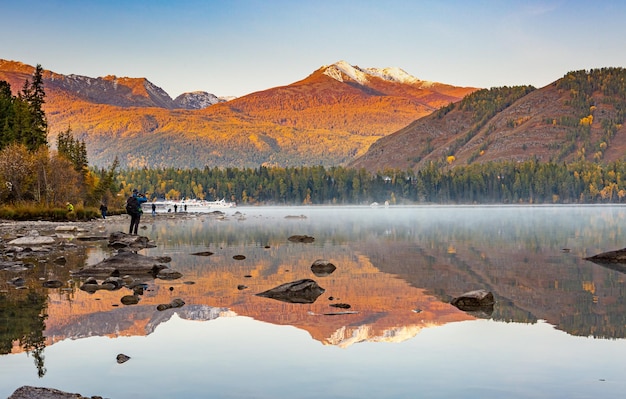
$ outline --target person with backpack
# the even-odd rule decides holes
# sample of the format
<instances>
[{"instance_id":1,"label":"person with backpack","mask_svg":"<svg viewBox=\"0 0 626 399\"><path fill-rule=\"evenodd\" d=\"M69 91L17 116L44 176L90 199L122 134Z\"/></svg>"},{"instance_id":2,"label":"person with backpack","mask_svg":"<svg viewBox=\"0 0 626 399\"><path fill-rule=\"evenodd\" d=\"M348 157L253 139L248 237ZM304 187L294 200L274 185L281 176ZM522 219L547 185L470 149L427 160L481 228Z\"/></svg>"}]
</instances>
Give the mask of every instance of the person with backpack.
<instances>
[{"instance_id":1,"label":"person with backpack","mask_svg":"<svg viewBox=\"0 0 626 399\"><path fill-rule=\"evenodd\" d=\"M131 217L129 232L130 235L138 235L138 229L142 212L141 204L148 201L144 194L139 194L137 189L133 189L132 195L127 199L126 206L126 211Z\"/></svg>"}]
</instances>

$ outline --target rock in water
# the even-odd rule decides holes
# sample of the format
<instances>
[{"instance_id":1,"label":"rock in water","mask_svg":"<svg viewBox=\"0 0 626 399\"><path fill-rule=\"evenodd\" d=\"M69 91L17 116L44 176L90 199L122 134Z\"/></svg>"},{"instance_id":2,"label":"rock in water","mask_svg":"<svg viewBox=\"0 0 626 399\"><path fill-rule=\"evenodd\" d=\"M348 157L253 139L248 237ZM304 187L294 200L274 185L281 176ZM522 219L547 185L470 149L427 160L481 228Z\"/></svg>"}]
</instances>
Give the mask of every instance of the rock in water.
<instances>
[{"instance_id":1,"label":"rock in water","mask_svg":"<svg viewBox=\"0 0 626 399\"><path fill-rule=\"evenodd\" d=\"M314 280L308 279L303 279L283 284L255 295L265 297L291 303L314 303L321 294L325 292L325 289L321 288Z\"/></svg>"},{"instance_id":2,"label":"rock in water","mask_svg":"<svg viewBox=\"0 0 626 399\"><path fill-rule=\"evenodd\" d=\"M333 273L336 269L335 265L326 260L318 259L311 265L311 270L314 274L319 277L324 277L329 275Z\"/></svg>"},{"instance_id":3,"label":"rock in water","mask_svg":"<svg viewBox=\"0 0 626 399\"><path fill-rule=\"evenodd\" d=\"M454 298L451 302L452 305L464 311L471 311L480 310L489 307L493 307L495 301L492 293L482 289L465 293L458 297Z\"/></svg>"}]
</instances>

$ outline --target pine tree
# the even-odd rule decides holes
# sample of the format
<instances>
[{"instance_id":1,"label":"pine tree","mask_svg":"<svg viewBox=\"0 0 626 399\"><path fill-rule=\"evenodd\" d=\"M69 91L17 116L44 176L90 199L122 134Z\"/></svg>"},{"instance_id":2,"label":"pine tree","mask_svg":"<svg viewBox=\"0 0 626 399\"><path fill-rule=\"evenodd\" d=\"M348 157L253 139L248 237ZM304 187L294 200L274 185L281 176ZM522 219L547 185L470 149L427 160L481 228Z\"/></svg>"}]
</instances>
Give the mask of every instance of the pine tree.
<instances>
[{"instance_id":1,"label":"pine tree","mask_svg":"<svg viewBox=\"0 0 626 399\"><path fill-rule=\"evenodd\" d=\"M43 85L43 68L38 63L32 77L32 83L26 80L20 97L28 104L28 110L30 114L30 124L28 130L21 133L22 144L25 144L30 151L34 151L43 145L47 145L47 132L48 128L46 116L42 106L45 102L45 93Z\"/></svg>"}]
</instances>

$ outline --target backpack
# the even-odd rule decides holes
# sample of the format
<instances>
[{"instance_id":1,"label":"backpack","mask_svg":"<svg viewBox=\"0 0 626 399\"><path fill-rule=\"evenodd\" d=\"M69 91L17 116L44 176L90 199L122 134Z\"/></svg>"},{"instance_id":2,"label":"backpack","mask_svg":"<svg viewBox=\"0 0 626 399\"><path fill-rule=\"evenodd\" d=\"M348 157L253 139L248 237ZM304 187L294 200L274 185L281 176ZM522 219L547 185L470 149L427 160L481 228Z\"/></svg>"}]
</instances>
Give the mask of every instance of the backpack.
<instances>
[{"instance_id":1,"label":"backpack","mask_svg":"<svg viewBox=\"0 0 626 399\"><path fill-rule=\"evenodd\" d=\"M139 209L140 205L138 200L135 196L131 196L127 199L126 204L126 212L131 215L136 215L139 213Z\"/></svg>"}]
</instances>

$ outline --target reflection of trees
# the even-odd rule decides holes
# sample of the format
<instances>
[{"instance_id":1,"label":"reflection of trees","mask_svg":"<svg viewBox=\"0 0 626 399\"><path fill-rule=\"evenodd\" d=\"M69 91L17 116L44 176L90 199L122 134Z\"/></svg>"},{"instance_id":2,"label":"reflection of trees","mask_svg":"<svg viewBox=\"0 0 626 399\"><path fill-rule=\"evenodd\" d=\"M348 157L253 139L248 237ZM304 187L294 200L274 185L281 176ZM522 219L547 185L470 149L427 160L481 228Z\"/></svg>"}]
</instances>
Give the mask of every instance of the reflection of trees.
<instances>
[{"instance_id":1,"label":"reflection of trees","mask_svg":"<svg viewBox=\"0 0 626 399\"><path fill-rule=\"evenodd\" d=\"M9 299L6 295L0 298L0 318L4 319L0 325L0 354L6 354L11 353L14 341L19 341L21 347L33 356L38 372L38 377L43 377L46 372L43 353L45 346L45 339L43 333L45 326L47 302L47 295L34 291L30 291L25 297L13 299Z\"/></svg>"},{"instance_id":2,"label":"reflection of trees","mask_svg":"<svg viewBox=\"0 0 626 399\"><path fill-rule=\"evenodd\" d=\"M0 293L0 355L11 353L13 349L13 343L18 342L20 348L33 357L39 377L43 377L46 373L44 352L46 344L45 332L48 309L48 288L43 287L41 279L57 279L61 281L70 281L70 270L84 266L86 255L83 246L78 246L59 252L55 251L38 253L33 253L21 260L25 263L31 263L35 266L18 274L24 279L26 289L16 289L12 285L0 286L4 293ZM55 260L61 256L67 261L63 267L55 264ZM69 301L73 291L67 287L62 291ZM0 272L0 279L4 281L5 274Z\"/></svg>"},{"instance_id":3,"label":"reflection of trees","mask_svg":"<svg viewBox=\"0 0 626 399\"><path fill-rule=\"evenodd\" d=\"M179 220L155 228L155 237L167 237L167 247L220 247L213 257L201 258L180 254L174 260L189 270L200 270L217 263L220 254L232 246L246 255L249 260L270 258L276 263L263 271L269 274L289 259L294 263L313 262L322 253L327 259L340 251L365 254L374 266L383 272L397 275L414 287L422 288L447 303L452 297L480 287L492 291L498 300L491 318L503 321L534 323L542 319L573 335L620 338L626 337L626 288L623 283L624 274L583 260L588 255L624 247L622 226L626 225L626 209L619 207L577 207L555 206L525 207L433 207L374 209L361 209L358 214L349 209L292 209L293 216L306 211L307 219L285 219L283 214L254 215L240 221L233 217L219 221L207 218L183 222ZM315 243L303 245L288 244L287 239L292 234L305 234L315 237ZM245 264L230 262L229 267ZM270 245L272 249L263 249L263 245ZM251 214L267 212L262 210Z\"/></svg>"}]
</instances>

